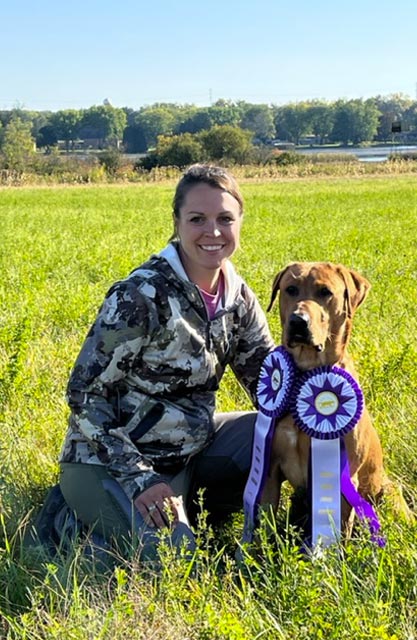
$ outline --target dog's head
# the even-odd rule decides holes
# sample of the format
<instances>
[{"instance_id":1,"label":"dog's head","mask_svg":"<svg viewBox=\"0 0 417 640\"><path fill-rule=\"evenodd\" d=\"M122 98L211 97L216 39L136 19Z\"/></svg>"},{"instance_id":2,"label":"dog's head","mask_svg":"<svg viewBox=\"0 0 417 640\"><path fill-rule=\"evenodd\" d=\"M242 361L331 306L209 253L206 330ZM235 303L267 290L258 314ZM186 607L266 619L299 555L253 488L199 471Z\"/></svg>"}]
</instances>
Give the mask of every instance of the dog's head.
<instances>
[{"instance_id":1,"label":"dog's head","mask_svg":"<svg viewBox=\"0 0 417 640\"><path fill-rule=\"evenodd\" d=\"M278 273L274 281L268 312L272 307L279 291L279 302L282 327L282 343L292 354L298 367L304 371L318 366L332 365L342 361L350 335L353 315L358 307L364 300L370 288L370 283L360 274L341 265L317 262L291 263Z\"/></svg>"}]
</instances>

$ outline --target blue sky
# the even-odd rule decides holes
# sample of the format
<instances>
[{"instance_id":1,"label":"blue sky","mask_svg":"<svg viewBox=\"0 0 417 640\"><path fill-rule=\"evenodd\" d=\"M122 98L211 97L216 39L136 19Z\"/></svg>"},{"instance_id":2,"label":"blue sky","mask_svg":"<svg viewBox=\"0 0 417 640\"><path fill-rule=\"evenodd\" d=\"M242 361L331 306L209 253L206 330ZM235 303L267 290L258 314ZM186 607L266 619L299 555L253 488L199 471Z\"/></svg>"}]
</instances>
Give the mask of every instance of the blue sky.
<instances>
[{"instance_id":1,"label":"blue sky","mask_svg":"<svg viewBox=\"0 0 417 640\"><path fill-rule=\"evenodd\" d=\"M221 98L259 103L283 104L308 99L363 98L400 92L417 99L417 0L285 0L209 0L203 1L179 0L69 0L13 0L0 0L0 110L18 106L34 110L85 108L109 99L114 106L138 107L156 102L192 103L203 107Z\"/></svg>"}]
</instances>

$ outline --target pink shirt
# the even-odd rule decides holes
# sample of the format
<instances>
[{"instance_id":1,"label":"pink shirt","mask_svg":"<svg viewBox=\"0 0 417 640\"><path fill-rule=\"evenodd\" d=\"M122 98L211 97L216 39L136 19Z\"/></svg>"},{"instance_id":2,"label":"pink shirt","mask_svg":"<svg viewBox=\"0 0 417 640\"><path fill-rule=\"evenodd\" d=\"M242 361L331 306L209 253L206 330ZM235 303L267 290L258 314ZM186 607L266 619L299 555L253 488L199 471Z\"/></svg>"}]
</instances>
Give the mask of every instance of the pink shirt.
<instances>
[{"instance_id":1,"label":"pink shirt","mask_svg":"<svg viewBox=\"0 0 417 640\"><path fill-rule=\"evenodd\" d=\"M224 277L222 273L220 273L217 290L216 293L212 294L203 290L204 289L199 288L201 294L206 305L207 310L209 319L212 320L214 317L219 305L219 301L221 301L224 291Z\"/></svg>"}]
</instances>

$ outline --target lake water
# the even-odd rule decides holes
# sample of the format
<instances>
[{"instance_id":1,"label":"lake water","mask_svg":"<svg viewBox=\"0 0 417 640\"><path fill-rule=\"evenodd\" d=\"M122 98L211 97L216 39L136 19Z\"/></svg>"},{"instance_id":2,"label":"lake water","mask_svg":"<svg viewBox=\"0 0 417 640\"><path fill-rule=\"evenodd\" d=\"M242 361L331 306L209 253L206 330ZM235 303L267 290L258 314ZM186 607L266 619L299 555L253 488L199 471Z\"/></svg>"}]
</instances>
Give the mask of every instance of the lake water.
<instances>
[{"instance_id":1,"label":"lake water","mask_svg":"<svg viewBox=\"0 0 417 640\"><path fill-rule=\"evenodd\" d=\"M360 161L367 162L379 162L386 161L390 155L394 153L401 155L409 152L413 152L417 153L417 145L391 145L393 146L375 147L355 147L319 148L309 148L297 150L300 153L308 155L320 153L326 154L330 153L343 154L350 154L356 156Z\"/></svg>"}]
</instances>

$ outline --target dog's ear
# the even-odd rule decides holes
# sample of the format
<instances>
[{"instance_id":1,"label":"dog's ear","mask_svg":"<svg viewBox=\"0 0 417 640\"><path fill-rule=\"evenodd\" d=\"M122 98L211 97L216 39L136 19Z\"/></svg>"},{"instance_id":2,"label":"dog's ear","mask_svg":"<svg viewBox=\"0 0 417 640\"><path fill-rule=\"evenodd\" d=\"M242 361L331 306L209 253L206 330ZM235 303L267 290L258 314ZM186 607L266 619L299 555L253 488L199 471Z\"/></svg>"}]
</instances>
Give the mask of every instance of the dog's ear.
<instances>
[{"instance_id":1,"label":"dog's ear","mask_svg":"<svg viewBox=\"0 0 417 640\"><path fill-rule=\"evenodd\" d=\"M370 282L363 276L354 270L346 268L340 265L339 268L339 272L345 283L345 300L347 307L347 311L348 317L352 317L355 311L364 301L371 287Z\"/></svg>"},{"instance_id":2,"label":"dog's ear","mask_svg":"<svg viewBox=\"0 0 417 640\"><path fill-rule=\"evenodd\" d=\"M267 308L267 312L269 312L272 308L274 304L278 292L281 279L285 272L287 271L288 267L286 267L282 270L275 276L272 289L271 298L269 304Z\"/></svg>"}]
</instances>

